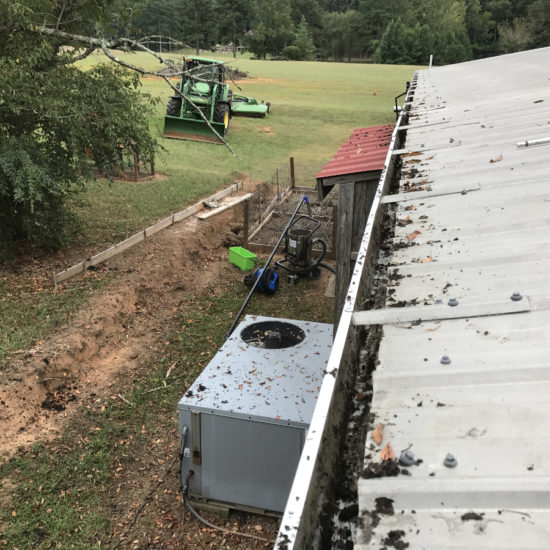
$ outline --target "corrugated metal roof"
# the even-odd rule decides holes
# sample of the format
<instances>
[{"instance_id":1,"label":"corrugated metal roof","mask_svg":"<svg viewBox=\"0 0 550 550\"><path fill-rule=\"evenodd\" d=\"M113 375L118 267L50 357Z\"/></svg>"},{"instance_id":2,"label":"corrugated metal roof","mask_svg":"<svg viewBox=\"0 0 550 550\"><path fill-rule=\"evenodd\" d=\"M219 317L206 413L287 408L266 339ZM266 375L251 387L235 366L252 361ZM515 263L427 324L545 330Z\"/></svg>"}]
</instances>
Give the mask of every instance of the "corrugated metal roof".
<instances>
[{"instance_id":1,"label":"corrugated metal roof","mask_svg":"<svg viewBox=\"0 0 550 550\"><path fill-rule=\"evenodd\" d=\"M394 127L394 124L355 129L331 161L315 176L319 179L342 175L382 170Z\"/></svg>"},{"instance_id":2,"label":"corrugated metal roof","mask_svg":"<svg viewBox=\"0 0 550 550\"><path fill-rule=\"evenodd\" d=\"M378 356L379 364L373 376L372 424L383 423L383 439L380 446L368 435L365 451L365 465L381 463L381 450L389 443L396 456L408 448L418 462L396 477L361 478L358 484L360 519L355 548L359 550L408 543L410 548L550 548L550 432L546 423L550 410L550 144L528 147L517 146L520 141L550 138L550 48L532 51L419 72L408 124L400 183L394 251L390 258L390 287L386 307L407 306L419 312L418 321L385 323ZM510 304L514 292L520 293L528 311L493 315L487 304ZM434 303L456 311L456 318L422 321L421 312ZM477 306L478 316L461 317L460 308ZM444 465L447 454L455 456L456 467ZM457 306L446 305L451 297L459 301ZM390 499L394 514L388 516L388 504Z\"/></svg>"}]
</instances>

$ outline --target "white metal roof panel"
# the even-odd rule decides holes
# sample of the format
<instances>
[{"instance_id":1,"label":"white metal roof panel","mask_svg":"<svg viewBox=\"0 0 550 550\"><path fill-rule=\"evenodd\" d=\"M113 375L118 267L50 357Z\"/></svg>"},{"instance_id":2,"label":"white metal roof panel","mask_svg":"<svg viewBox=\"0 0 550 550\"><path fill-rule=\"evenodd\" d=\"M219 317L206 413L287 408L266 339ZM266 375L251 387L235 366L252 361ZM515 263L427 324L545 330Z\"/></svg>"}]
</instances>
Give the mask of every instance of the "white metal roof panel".
<instances>
[{"instance_id":1,"label":"white metal roof panel","mask_svg":"<svg viewBox=\"0 0 550 550\"><path fill-rule=\"evenodd\" d=\"M382 442L377 446L370 432L365 446L365 465L382 462L381 451L389 443L396 456L408 448L419 462L396 477L362 478L359 482L360 521L355 549L393 547L392 537L408 543L410 548L550 548L550 432L545 421L550 415L550 144L518 148L519 141L550 137L550 48L418 72L405 143L399 193L416 192L397 203L397 222L386 307L445 305L451 296L463 303L483 304L508 300L516 290L529 299L531 311L496 315L434 321L386 322L378 354L379 364L373 376L373 425L384 424ZM379 498L392 500L394 515L376 512ZM443 464L448 452L457 459L452 469ZM457 194L460 187L480 189ZM450 365L440 362L444 354L450 358Z\"/></svg>"}]
</instances>

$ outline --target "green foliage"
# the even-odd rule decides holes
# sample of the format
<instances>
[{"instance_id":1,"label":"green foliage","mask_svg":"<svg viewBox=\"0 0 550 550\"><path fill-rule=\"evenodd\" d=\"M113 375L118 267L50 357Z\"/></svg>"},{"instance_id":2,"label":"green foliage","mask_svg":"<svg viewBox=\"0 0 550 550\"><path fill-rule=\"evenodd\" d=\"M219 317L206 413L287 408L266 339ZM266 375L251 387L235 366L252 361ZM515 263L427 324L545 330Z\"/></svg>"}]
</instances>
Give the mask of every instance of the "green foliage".
<instances>
[{"instance_id":1,"label":"green foliage","mask_svg":"<svg viewBox=\"0 0 550 550\"><path fill-rule=\"evenodd\" d=\"M233 57L236 57L236 46L242 42L244 34L249 28L252 9L252 0L217 0L216 9L218 17L218 42L225 43L231 42L233 45Z\"/></svg>"},{"instance_id":2,"label":"green foliage","mask_svg":"<svg viewBox=\"0 0 550 550\"><path fill-rule=\"evenodd\" d=\"M358 14L355 10L349 10L345 12L337 12L327 13L323 19L323 23L325 42L325 50L332 58L341 60L346 59L350 61L360 42L359 32L360 26L360 20Z\"/></svg>"},{"instance_id":3,"label":"green foliage","mask_svg":"<svg viewBox=\"0 0 550 550\"><path fill-rule=\"evenodd\" d=\"M183 37L183 42L195 47L197 56L201 48L205 49L209 49L215 44L216 38L216 34L217 12L215 8L213 0L183 0L177 3L176 21L178 21Z\"/></svg>"},{"instance_id":4,"label":"green foliage","mask_svg":"<svg viewBox=\"0 0 550 550\"><path fill-rule=\"evenodd\" d=\"M84 73L73 66L72 61L80 50L67 47L59 38L47 37L34 30L35 17L44 21L44 12L34 15L33 8L39 9L39 1L23 9L17 4L2 7L10 29L9 37L5 32L0 38L0 105L2 116L0 120L0 237L4 254L17 240L26 239L35 247L57 248L67 236L68 213L65 208L65 201L73 184L83 184L97 168L106 172L121 164L123 151L137 151L145 161L153 155L157 145L149 133L148 122L151 111L151 101L145 104L139 91L139 77L118 66L99 65ZM80 33L89 28L88 14L99 19L103 13L94 2L82 2L83 12L72 12L66 25L62 24L63 19L56 11L57 7L48 3L40 8L53 10L46 15L60 20L60 28L76 33L80 21Z\"/></svg>"},{"instance_id":5,"label":"green foliage","mask_svg":"<svg viewBox=\"0 0 550 550\"><path fill-rule=\"evenodd\" d=\"M298 60L302 59L301 51L300 50L297 46L292 45L290 46L286 46L282 51L282 55L286 58L290 60Z\"/></svg>"},{"instance_id":6,"label":"green foliage","mask_svg":"<svg viewBox=\"0 0 550 550\"><path fill-rule=\"evenodd\" d=\"M255 54L258 59L265 59L268 53L275 56L281 55L284 47L291 44L294 39L294 25L291 18L291 10L289 0L258 0L256 7L255 20L255 27L245 35L245 43L248 49Z\"/></svg>"},{"instance_id":7,"label":"green foliage","mask_svg":"<svg viewBox=\"0 0 550 550\"><path fill-rule=\"evenodd\" d=\"M532 41L532 37L529 25L525 19L515 19L512 23L504 22L498 26L499 42L499 48L501 52L508 53L524 50Z\"/></svg>"},{"instance_id":8,"label":"green foliage","mask_svg":"<svg viewBox=\"0 0 550 550\"><path fill-rule=\"evenodd\" d=\"M315 46L309 29L309 25L303 15L297 29L294 42L294 46L299 50L299 59L310 60L315 57Z\"/></svg>"},{"instance_id":9,"label":"green foliage","mask_svg":"<svg viewBox=\"0 0 550 550\"><path fill-rule=\"evenodd\" d=\"M408 40L407 31L405 26L402 22L400 18L396 20L392 20L386 28L379 45L372 60L376 63L399 64L409 64Z\"/></svg>"}]
</instances>

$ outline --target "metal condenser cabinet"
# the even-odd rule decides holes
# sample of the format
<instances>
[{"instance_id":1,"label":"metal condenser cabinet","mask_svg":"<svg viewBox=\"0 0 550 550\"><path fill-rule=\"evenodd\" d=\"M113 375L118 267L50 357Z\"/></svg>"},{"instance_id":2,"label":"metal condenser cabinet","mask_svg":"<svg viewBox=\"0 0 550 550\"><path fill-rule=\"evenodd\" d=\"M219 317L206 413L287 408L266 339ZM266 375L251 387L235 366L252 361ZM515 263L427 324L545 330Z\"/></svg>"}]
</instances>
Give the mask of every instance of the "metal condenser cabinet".
<instances>
[{"instance_id":1,"label":"metal condenser cabinet","mask_svg":"<svg viewBox=\"0 0 550 550\"><path fill-rule=\"evenodd\" d=\"M189 494L191 498L239 507L250 507L265 511L283 512L287 500L311 419L332 345L333 324L252 316L245 317L178 404L180 437L187 426L182 469L185 477L190 469L195 473L190 479Z\"/></svg>"}]
</instances>

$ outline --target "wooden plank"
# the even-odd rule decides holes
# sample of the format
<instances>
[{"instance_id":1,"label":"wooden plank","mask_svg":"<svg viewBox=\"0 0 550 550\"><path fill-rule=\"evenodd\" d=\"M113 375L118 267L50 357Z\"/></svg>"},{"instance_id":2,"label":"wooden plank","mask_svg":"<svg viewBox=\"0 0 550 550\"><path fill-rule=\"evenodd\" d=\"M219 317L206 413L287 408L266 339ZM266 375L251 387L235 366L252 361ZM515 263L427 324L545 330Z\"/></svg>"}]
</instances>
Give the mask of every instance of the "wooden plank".
<instances>
[{"instance_id":1,"label":"wooden plank","mask_svg":"<svg viewBox=\"0 0 550 550\"><path fill-rule=\"evenodd\" d=\"M202 201L201 202L176 213L173 215L174 219L174 223L181 221L195 214L200 211L204 208Z\"/></svg>"},{"instance_id":2,"label":"wooden plank","mask_svg":"<svg viewBox=\"0 0 550 550\"><path fill-rule=\"evenodd\" d=\"M145 229L145 237L148 238L164 228L168 227L174 223L174 214L164 219Z\"/></svg>"},{"instance_id":3,"label":"wooden plank","mask_svg":"<svg viewBox=\"0 0 550 550\"><path fill-rule=\"evenodd\" d=\"M241 196L225 204L206 213L198 215L198 219L205 220L216 215L245 201L251 198L253 195L252 193L248 193Z\"/></svg>"},{"instance_id":4,"label":"wooden plank","mask_svg":"<svg viewBox=\"0 0 550 550\"><path fill-rule=\"evenodd\" d=\"M274 214L274 212L271 212L264 220L252 233L249 237L249 241L253 239L259 232L268 222Z\"/></svg>"},{"instance_id":5,"label":"wooden plank","mask_svg":"<svg viewBox=\"0 0 550 550\"><path fill-rule=\"evenodd\" d=\"M530 299L525 297L519 301L506 300L481 303L460 303L456 306L440 305L420 306L361 311L353 313L353 324L358 325L377 325L403 323L418 321L428 321L480 317L526 312L530 310Z\"/></svg>"},{"instance_id":6,"label":"wooden plank","mask_svg":"<svg viewBox=\"0 0 550 550\"><path fill-rule=\"evenodd\" d=\"M85 262L81 262L65 270L55 274L54 280L56 284L58 284L80 273L84 272L85 268Z\"/></svg>"},{"instance_id":7,"label":"wooden plank","mask_svg":"<svg viewBox=\"0 0 550 550\"><path fill-rule=\"evenodd\" d=\"M87 262L88 265L96 265L113 257L128 249L145 240L145 235L144 231L140 231L140 232L117 244L110 248L91 257Z\"/></svg>"},{"instance_id":8,"label":"wooden plank","mask_svg":"<svg viewBox=\"0 0 550 550\"><path fill-rule=\"evenodd\" d=\"M474 185L460 186L455 188L449 187L440 190L434 189L431 191L421 191L405 193L401 193L392 195L386 195L381 199L381 203L385 204L415 200L429 199L433 197L462 193L464 191L468 192L480 190L480 184L472 184Z\"/></svg>"}]
</instances>

